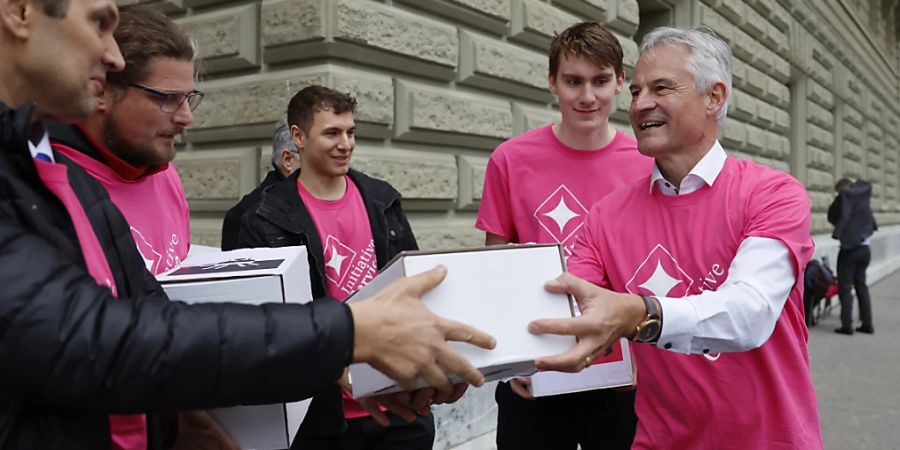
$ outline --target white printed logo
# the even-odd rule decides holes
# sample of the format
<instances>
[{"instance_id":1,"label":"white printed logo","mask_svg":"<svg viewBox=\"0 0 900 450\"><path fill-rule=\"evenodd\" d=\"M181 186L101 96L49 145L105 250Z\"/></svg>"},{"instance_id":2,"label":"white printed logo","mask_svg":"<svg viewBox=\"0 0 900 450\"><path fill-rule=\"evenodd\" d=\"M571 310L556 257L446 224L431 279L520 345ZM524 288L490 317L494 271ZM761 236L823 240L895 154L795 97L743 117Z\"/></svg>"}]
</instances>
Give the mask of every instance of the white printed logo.
<instances>
[{"instance_id":1,"label":"white printed logo","mask_svg":"<svg viewBox=\"0 0 900 450\"><path fill-rule=\"evenodd\" d=\"M356 252L331 235L329 235L326 240L324 252L324 256L326 269L326 278L333 283L337 285L341 285L347 273L346 268L352 266L354 260L356 256Z\"/></svg>"},{"instance_id":2,"label":"white printed logo","mask_svg":"<svg viewBox=\"0 0 900 450\"><path fill-rule=\"evenodd\" d=\"M693 280L680 266L677 261L666 248L658 243L639 266L630 280L626 283L626 288L630 293L667 297L681 297L687 295L693 284Z\"/></svg>"},{"instance_id":3,"label":"white printed logo","mask_svg":"<svg viewBox=\"0 0 900 450\"><path fill-rule=\"evenodd\" d=\"M132 226L130 228L132 233L133 239L145 263L146 268L153 274L159 273L159 269L163 259L163 255L155 250L152 245L148 242L144 236L139 230Z\"/></svg>"},{"instance_id":4,"label":"white printed logo","mask_svg":"<svg viewBox=\"0 0 900 450\"><path fill-rule=\"evenodd\" d=\"M638 267L632 277L626 284L626 289L629 293L636 294L652 295L658 297L682 297L693 294L694 279L683 270L674 256L662 244L657 244ZM713 275L721 276L720 265L714 264L708 276L703 279L704 284L699 287L700 291L711 288L710 279ZM703 354L703 357L710 361L717 361L722 354Z\"/></svg>"},{"instance_id":5,"label":"white printed logo","mask_svg":"<svg viewBox=\"0 0 900 450\"><path fill-rule=\"evenodd\" d=\"M161 245L165 246L165 255L157 251L151 243L147 239L142 232L133 226L130 226L133 239L145 263L146 269L155 275L173 268L181 263L181 259L178 254L180 238L174 232L169 238L168 242L158 243L157 246Z\"/></svg>"},{"instance_id":6,"label":"white printed logo","mask_svg":"<svg viewBox=\"0 0 900 450\"><path fill-rule=\"evenodd\" d=\"M565 245L583 225L588 211L584 206L565 185L561 185L546 198L537 208L533 214L542 228L558 243Z\"/></svg>"}]
</instances>

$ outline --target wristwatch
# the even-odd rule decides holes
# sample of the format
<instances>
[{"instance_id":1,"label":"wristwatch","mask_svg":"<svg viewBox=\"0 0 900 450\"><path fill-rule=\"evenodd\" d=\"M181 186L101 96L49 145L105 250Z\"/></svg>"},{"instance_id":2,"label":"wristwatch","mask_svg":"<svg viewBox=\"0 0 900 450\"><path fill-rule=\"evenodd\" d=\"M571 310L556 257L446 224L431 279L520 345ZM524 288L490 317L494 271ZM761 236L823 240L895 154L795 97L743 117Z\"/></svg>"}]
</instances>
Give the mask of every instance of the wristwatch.
<instances>
[{"instance_id":1,"label":"wristwatch","mask_svg":"<svg viewBox=\"0 0 900 450\"><path fill-rule=\"evenodd\" d=\"M636 342L655 342L659 337L661 332L662 322L661 312L656 299L645 295L640 295L644 303L647 313L643 321L637 326L632 340Z\"/></svg>"}]
</instances>

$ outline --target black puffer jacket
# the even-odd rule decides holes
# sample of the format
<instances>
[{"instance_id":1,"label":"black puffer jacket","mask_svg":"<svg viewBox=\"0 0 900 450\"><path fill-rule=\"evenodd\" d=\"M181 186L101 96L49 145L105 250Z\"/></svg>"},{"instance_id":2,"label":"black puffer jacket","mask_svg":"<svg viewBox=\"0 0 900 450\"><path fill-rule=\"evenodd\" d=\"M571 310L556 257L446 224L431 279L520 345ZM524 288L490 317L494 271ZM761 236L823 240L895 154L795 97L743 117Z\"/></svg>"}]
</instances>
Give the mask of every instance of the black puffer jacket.
<instances>
[{"instance_id":1,"label":"black puffer jacket","mask_svg":"<svg viewBox=\"0 0 900 450\"><path fill-rule=\"evenodd\" d=\"M263 190L262 200L255 207L244 214L238 235L238 248L295 246L306 245L308 250L312 290L315 297L328 295L325 280L324 253L320 236L310 214L299 195L297 185L300 169L284 180ZM347 174L357 187L365 205L375 246L377 268L382 268L396 255L402 251L418 249L416 240L401 206L399 193L387 182L373 178L352 169ZM301 435L312 436L332 435L341 432L345 428L340 389L335 385L315 395L307 415L300 429Z\"/></svg>"},{"instance_id":2,"label":"black puffer jacket","mask_svg":"<svg viewBox=\"0 0 900 450\"><path fill-rule=\"evenodd\" d=\"M147 271L131 239L128 226L101 186L83 171L57 154L58 161L67 165L70 182L91 223L115 277L120 298L113 298L108 289L97 285L87 271L72 224L62 204L40 182L24 137L32 107L10 110L0 102L0 449L109 449L108 414L149 412L299 400L334 383L352 357L353 327L349 308L331 299L316 300L310 306L273 304L262 307L228 304L190 306L180 302L169 302Z\"/></svg>"}]
</instances>

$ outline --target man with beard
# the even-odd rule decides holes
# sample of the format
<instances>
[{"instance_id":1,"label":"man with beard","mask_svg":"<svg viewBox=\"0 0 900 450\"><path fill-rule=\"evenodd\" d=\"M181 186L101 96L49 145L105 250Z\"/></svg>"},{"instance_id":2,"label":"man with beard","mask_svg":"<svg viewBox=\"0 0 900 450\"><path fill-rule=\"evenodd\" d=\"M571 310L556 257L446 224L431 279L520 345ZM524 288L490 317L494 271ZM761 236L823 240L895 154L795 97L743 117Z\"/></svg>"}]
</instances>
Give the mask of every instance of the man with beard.
<instances>
[{"instance_id":1,"label":"man with beard","mask_svg":"<svg viewBox=\"0 0 900 450\"><path fill-rule=\"evenodd\" d=\"M56 151L67 156L101 183L109 193L111 199L128 221L134 240L150 272L157 275L173 268L188 255L190 235L189 209L178 173L170 162L175 157L174 138L193 122L192 111L200 104L203 94L195 89L194 50L188 37L169 19L161 14L145 8L122 9L120 23L114 34L126 63L124 71L109 74L99 97L97 110L85 120L75 125L50 127L51 144Z\"/></svg>"},{"instance_id":2,"label":"man with beard","mask_svg":"<svg viewBox=\"0 0 900 450\"><path fill-rule=\"evenodd\" d=\"M120 14L112 0L0 0L0 149L0 325L0 448L49 448L88 449L111 448L109 415L301 400L335 381L350 362L367 362L411 389L420 375L441 391L432 398L436 402L458 398L444 369L473 384L481 384L484 377L444 342L453 339L488 348L494 345L490 337L471 328L433 315L419 302L422 295L441 282L447 270L440 268L393 283L367 302L347 306L326 297L304 305L288 304L251 305L170 303L135 248L128 225L101 185L61 152L52 148L42 120L75 123L96 111L108 74L122 69L125 63L113 37ZM411 399L398 396L393 406L412 421L414 408L431 401L417 394ZM158 438L148 430L139 448L160 449ZM168 104L166 92L159 104Z\"/></svg>"}]
</instances>

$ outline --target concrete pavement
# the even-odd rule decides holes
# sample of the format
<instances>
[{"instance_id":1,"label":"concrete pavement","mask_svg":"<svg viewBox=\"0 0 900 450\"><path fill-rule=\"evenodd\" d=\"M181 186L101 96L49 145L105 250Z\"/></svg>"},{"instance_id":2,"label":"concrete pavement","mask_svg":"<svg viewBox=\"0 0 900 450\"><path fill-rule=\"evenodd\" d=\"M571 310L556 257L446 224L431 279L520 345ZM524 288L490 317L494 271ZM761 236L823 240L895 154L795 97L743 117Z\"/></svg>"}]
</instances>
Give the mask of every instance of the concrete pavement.
<instances>
[{"instance_id":1,"label":"concrete pavement","mask_svg":"<svg viewBox=\"0 0 900 450\"><path fill-rule=\"evenodd\" d=\"M852 336L839 335L833 332L840 325L837 295L833 299L833 311L810 330L809 348L813 378L819 402L825 450L890 449L900 450L900 272L895 272L870 287L872 297L875 335L856 333ZM858 312L856 304L853 311Z\"/></svg>"}]
</instances>

